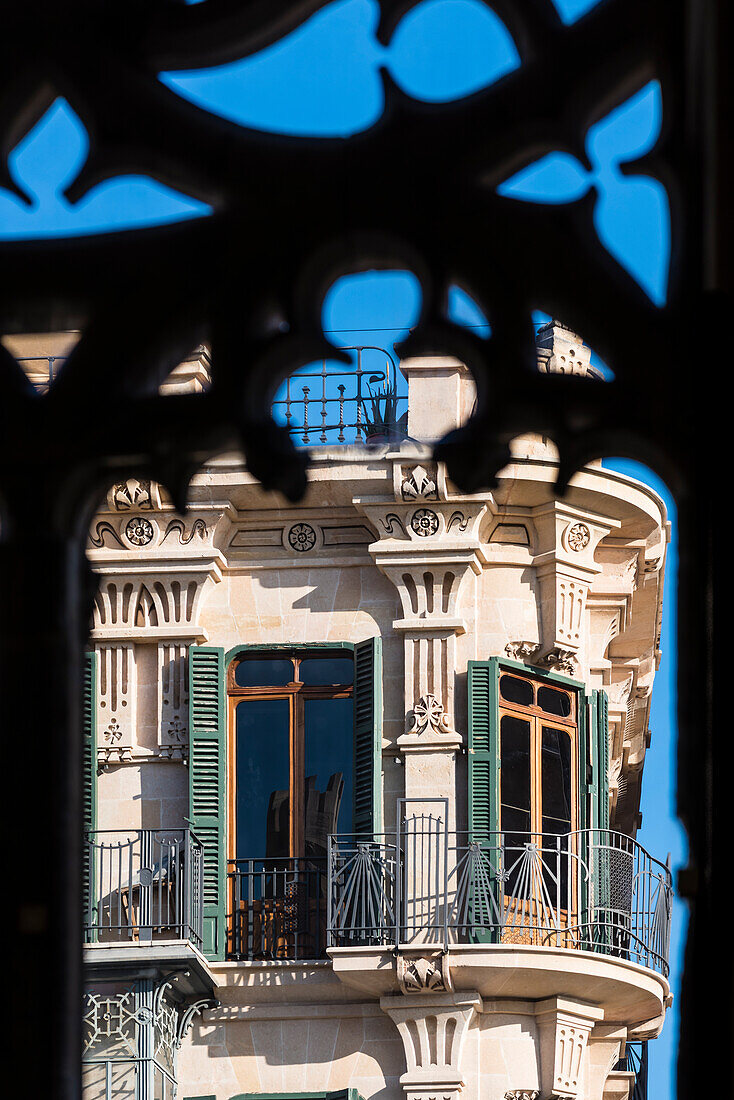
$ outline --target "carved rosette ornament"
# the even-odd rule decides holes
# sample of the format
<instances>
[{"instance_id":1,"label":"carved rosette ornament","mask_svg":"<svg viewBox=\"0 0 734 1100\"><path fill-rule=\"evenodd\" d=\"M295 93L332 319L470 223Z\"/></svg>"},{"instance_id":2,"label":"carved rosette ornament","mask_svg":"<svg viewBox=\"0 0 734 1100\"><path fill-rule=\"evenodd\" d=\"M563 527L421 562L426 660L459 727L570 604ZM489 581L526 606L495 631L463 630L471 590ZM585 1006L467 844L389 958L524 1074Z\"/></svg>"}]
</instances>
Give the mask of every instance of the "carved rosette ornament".
<instances>
[{"instance_id":1,"label":"carved rosette ornament","mask_svg":"<svg viewBox=\"0 0 734 1100\"><path fill-rule=\"evenodd\" d=\"M416 510L411 519L411 527L415 534L421 537L429 537L435 535L438 530L439 524L438 515L434 511L424 508Z\"/></svg>"},{"instance_id":2,"label":"carved rosette ornament","mask_svg":"<svg viewBox=\"0 0 734 1100\"><path fill-rule=\"evenodd\" d=\"M150 521L143 517L137 516L129 520L125 527L125 536L131 544L138 547L147 545L152 542L154 535L154 528Z\"/></svg>"},{"instance_id":3,"label":"carved rosette ornament","mask_svg":"<svg viewBox=\"0 0 734 1100\"><path fill-rule=\"evenodd\" d=\"M566 542L569 549L574 552L579 553L588 547L591 539L591 533L589 528L585 523L573 523L567 530L566 535Z\"/></svg>"},{"instance_id":4,"label":"carved rosette ornament","mask_svg":"<svg viewBox=\"0 0 734 1100\"><path fill-rule=\"evenodd\" d=\"M449 958L447 953L430 958L424 957L412 958L401 955L397 956L397 976L401 991L406 995L413 994L453 992L453 984L450 973Z\"/></svg>"},{"instance_id":5,"label":"carved rosette ornament","mask_svg":"<svg viewBox=\"0 0 734 1100\"><path fill-rule=\"evenodd\" d=\"M316 533L314 529L310 524L304 523L296 523L290 530L288 534L288 541L290 545L295 551L300 553L307 552L313 549L316 543Z\"/></svg>"},{"instance_id":6,"label":"carved rosette ornament","mask_svg":"<svg viewBox=\"0 0 734 1100\"><path fill-rule=\"evenodd\" d=\"M518 1089L507 1091L504 1095L504 1100L539 1100L540 1094L539 1090L535 1089Z\"/></svg>"}]
</instances>

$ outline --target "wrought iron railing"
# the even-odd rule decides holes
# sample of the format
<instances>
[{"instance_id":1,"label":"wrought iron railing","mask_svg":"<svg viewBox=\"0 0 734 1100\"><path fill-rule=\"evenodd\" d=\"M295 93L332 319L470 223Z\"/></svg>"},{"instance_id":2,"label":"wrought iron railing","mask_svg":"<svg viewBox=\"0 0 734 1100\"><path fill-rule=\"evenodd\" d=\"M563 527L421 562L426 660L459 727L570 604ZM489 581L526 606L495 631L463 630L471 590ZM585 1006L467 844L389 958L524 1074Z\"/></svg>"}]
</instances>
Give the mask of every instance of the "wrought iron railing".
<instances>
[{"instance_id":1,"label":"wrought iron railing","mask_svg":"<svg viewBox=\"0 0 734 1100\"><path fill-rule=\"evenodd\" d=\"M630 1072L635 1074L635 1078L627 1100L647 1100L648 1068L648 1045L646 1041L636 1043L627 1042L625 1046L625 1054L614 1067L616 1071Z\"/></svg>"},{"instance_id":2,"label":"wrought iron railing","mask_svg":"<svg viewBox=\"0 0 734 1100\"><path fill-rule=\"evenodd\" d=\"M667 975L672 887L670 868L651 857L636 841L626 835L606 830L583 830L562 835L498 832L477 840L465 833L448 832L441 817L420 815L403 820L399 831L370 839L336 834L330 838L328 946L339 947L363 944L438 943L510 943L587 950L630 960Z\"/></svg>"},{"instance_id":3,"label":"wrought iron railing","mask_svg":"<svg viewBox=\"0 0 734 1100\"><path fill-rule=\"evenodd\" d=\"M97 830L88 832L85 841L85 872L87 876L84 921L85 942L119 942L187 939L200 948L202 941L203 911L202 876L202 846L189 828L168 830L159 829Z\"/></svg>"},{"instance_id":4,"label":"wrought iron railing","mask_svg":"<svg viewBox=\"0 0 734 1100\"><path fill-rule=\"evenodd\" d=\"M400 375L393 357L387 350L376 346L350 346L339 349L355 353L355 362L350 366L335 367L332 361L322 360L318 371L306 369L292 373L282 385L272 405L276 420L285 424L298 444L365 442L369 438L394 438L402 432L399 423L407 407L407 389L399 393Z\"/></svg>"},{"instance_id":5,"label":"wrought iron railing","mask_svg":"<svg viewBox=\"0 0 734 1100\"><path fill-rule=\"evenodd\" d=\"M292 960L315 959L324 956L326 942L327 874L325 858L268 858L229 861L228 868L227 934L227 958L241 960Z\"/></svg>"}]
</instances>

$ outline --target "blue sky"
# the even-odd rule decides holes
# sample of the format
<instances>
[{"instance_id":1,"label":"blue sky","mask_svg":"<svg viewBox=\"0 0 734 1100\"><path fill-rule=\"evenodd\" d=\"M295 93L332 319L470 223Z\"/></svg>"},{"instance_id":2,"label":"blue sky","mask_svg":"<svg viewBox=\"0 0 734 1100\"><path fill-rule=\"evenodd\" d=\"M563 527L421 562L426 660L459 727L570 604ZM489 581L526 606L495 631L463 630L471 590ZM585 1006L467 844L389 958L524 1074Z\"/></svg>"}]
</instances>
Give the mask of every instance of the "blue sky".
<instances>
[{"instance_id":1,"label":"blue sky","mask_svg":"<svg viewBox=\"0 0 734 1100\"><path fill-rule=\"evenodd\" d=\"M437 103L453 100L497 81L520 65L513 40L497 15L478 0L424 0L403 17L386 47L379 44L374 34L378 12L376 0L336 0L281 42L248 59L207 71L161 74L161 80L183 97L240 124L281 133L345 136L372 126L382 111L381 67L411 96ZM656 306L665 301L670 242L668 202L662 185L646 176L624 176L620 167L655 145L663 108L658 82L648 80L614 111L591 127L585 141L592 171L561 150L552 151L502 183L498 190L516 201L562 204L593 190L595 228L604 247L632 275ZM87 158L89 140L81 122L65 99L59 99L10 155L9 168L26 201L0 188L0 238L18 239L93 232L209 216L209 206L142 176L127 176L100 184L73 207L63 195ZM677 563L674 504L666 488L653 473L630 461L609 459L604 464L650 483L665 498L674 532L668 555L662 641L663 658L652 698L652 738L643 781L641 842L657 857L671 851L675 867L685 863L685 840L673 813L675 773L675 578ZM417 319L421 288L411 273L380 272L339 280L325 297L323 327L336 345L376 344L391 349ZM674 1055L678 1009L674 1006L661 1038L651 1045L651 1098L669 1100L674 1096ZM456 288L448 308L452 319L489 334L479 309ZM685 920L685 905L676 902L673 938L673 988L677 989ZM572 26L597 0L554 0L563 21Z\"/></svg>"}]
</instances>

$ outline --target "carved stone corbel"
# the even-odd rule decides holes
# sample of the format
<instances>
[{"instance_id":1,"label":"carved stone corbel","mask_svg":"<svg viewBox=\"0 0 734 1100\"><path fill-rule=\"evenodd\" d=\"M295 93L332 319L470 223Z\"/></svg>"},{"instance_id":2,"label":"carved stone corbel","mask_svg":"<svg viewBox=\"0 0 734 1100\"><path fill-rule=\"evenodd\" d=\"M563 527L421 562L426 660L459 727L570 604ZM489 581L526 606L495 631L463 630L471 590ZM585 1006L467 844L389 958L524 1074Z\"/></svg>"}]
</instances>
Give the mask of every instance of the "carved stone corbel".
<instances>
[{"instance_id":1,"label":"carved stone corbel","mask_svg":"<svg viewBox=\"0 0 734 1100\"><path fill-rule=\"evenodd\" d=\"M540 1043L541 1085L541 1097L545 1100L578 1100L585 1095L584 1085L587 1042L595 1024L603 1019L603 1010L594 1006L556 997L537 1003L535 1011Z\"/></svg>"},{"instance_id":2,"label":"carved stone corbel","mask_svg":"<svg viewBox=\"0 0 734 1100\"><path fill-rule=\"evenodd\" d=\"M469 1026L476 1013L481 1010L482 1003L479 994L462 992L430 994L414 998L389 996L381 998L380 1006L396 1025L403 1043L407 1069L400 1079L407 1100L459 1100L465 1083L461 1065L462 1054Z\"/></svg>"}]
</instances>

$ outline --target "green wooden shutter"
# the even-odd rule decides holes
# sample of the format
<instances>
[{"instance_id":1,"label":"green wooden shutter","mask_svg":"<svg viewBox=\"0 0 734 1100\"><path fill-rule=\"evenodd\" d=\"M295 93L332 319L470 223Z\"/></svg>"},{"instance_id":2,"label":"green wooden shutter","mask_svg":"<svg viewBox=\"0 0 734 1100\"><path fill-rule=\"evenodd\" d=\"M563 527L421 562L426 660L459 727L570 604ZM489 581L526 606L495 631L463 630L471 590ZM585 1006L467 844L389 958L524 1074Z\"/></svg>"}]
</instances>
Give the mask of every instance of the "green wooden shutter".
<instances>
[{"instance_id":1,"label":"green wooden shutter","mask_svg":"<svg viewBox=\"0 0 734 1100\"><path fill-rule=\"evenodd\" d=\"M486 661L470 661L468 665L468 817L469 841L482 843L482 850L469 850L466 871L469 882L467 896L470 937L473 942L495 942L500 936L502 900L500 884L494 874L499 866L500 857L496 837L491 836L499 830L499 720L498 697L499 662L496 657Z\"/></svg>"},{"instance_id":2,"label":"green wooden shutter","mask_svg":"<svg viewBox=\"0 0 734 1100\"><path fill-rule=\"evenodd\" d=\"M592 762L591 800L590 827L598 829L609 829L609 779L608 772L609 750L608 701L606 693L601 690L593 690L591 701L591 720L590 743Z\"/></svg>"},{"instance_id":3,"label":"green wooden shutter","mask_svg":"<svg viewBox=\"0 0 734 1100\"><path fill-rule=\"evenodd\" d=\"M225 786L226 782L224 652L222 648L191 646L189 650L190 748L189 772L190 818L192 830L203 846L203 949L206 956L213 959L224 959L226 936Z\"/></svg>"},{"instance_id":4,"label":"green wooden shutter","mask_svg":"<svg viewBox=\"0 0 734 1100\"><path fill-rule=\"evenodd\" d=\"M592 848L585 859L591 871L594 888L592 894L594 908L593 921L587 920L587 927L594 945L608 946L614 942L617 933L618 915L612 911L611 884L611 874L617 859L616 853L607 846L608 839L604 831L609 829L609 785L608 768L609 752L608 701L606 693L601 690L593 690L591 698L590 746L592 758L592 778L590 796L590 836Z\"/></svg>"},{"instance_id":5,"label":"green wooden shutter","mask_svg":"<svg viewBox=\"0 0 734 1100\"><path fill-rule=\"evenodd\" d=\"M82 741L82 764L83 770L82 791L83 839L82 857L83 895L83 923L87 924L94 920L94 913L90 912L90 902L94 897L94 868L93 861L90 857L90 846L88 840L88 832L97 828L97 767L96 754L97 748L96 725L96 681L97 655L93 651L85 654L83 672Z\"/></svg>"},{"instance_id":6,"label":"green wooden shutter","mask_svg":"<svg viewBox=\"0 0 734 1100\"><path fill-rule=\"evenodd\" d=\"M354 732L355 756L354 806L354 832L363 836L370 837L381 828L382 744L382 683L381 638L371 638L354 645L355 683Z\"/></svg>"},{"instance_id":7,"label":"green wooden shutter","mask_svg":"<svg viewBox=\"0 0 734 1100\"><path fill-rule=\"evenodd\" d=\"M478 841L487 840L490 834L499 830L499 729L498 686L499 664L497 657L486 661L472 661L468 662L469 718L468 745L468 820L470 839Z\"/></svg>"}]
</instances>

